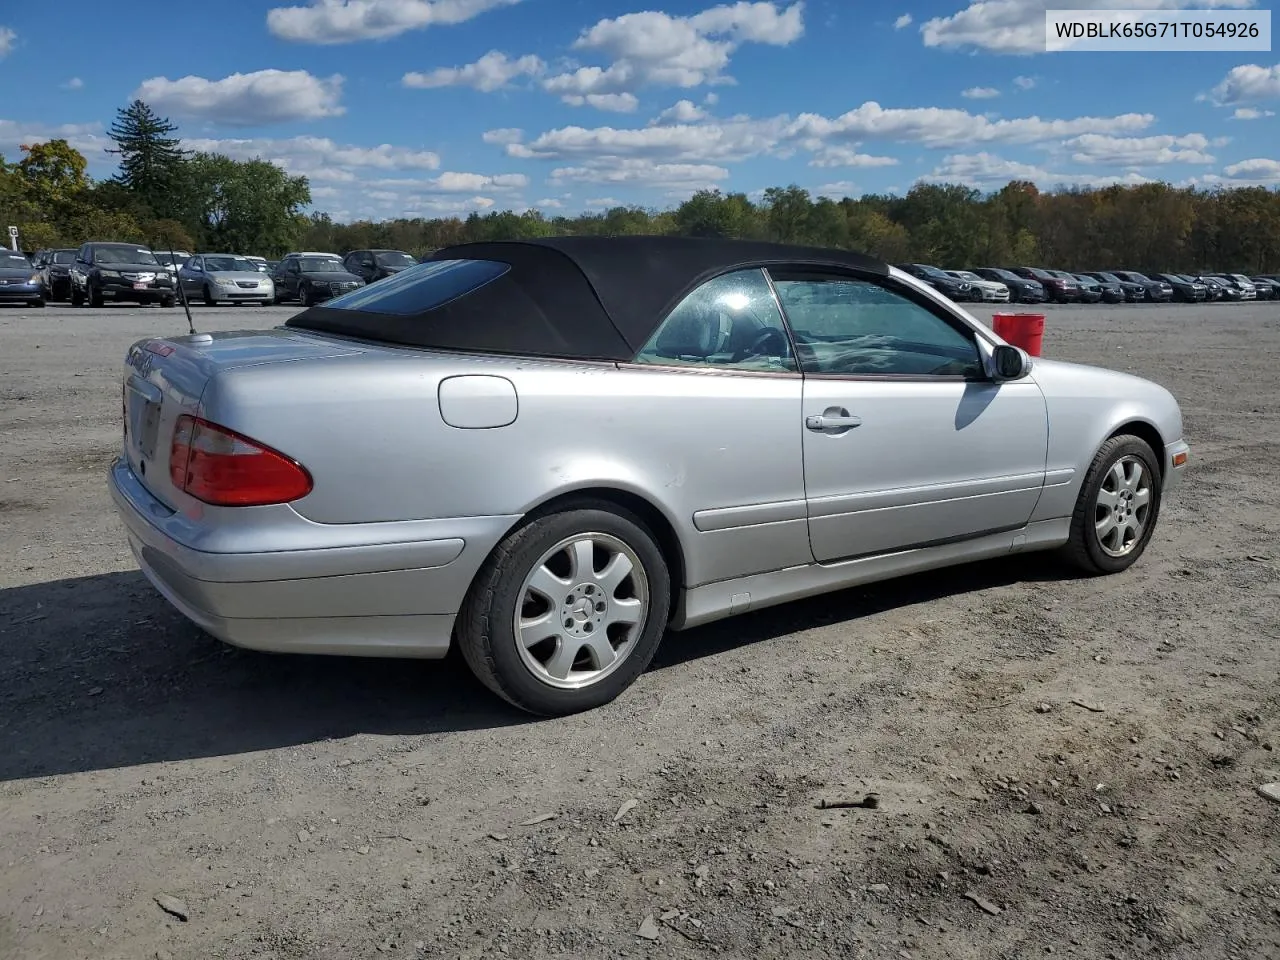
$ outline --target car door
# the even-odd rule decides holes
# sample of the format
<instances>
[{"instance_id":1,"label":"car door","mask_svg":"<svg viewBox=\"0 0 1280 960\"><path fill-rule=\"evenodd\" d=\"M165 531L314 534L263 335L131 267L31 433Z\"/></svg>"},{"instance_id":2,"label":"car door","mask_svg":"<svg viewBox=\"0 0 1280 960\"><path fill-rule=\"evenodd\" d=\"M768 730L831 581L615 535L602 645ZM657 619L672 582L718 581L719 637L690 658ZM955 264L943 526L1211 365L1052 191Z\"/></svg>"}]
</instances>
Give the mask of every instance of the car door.
<instances>
[{"instance_id":1,"label":"car door","mask_svg":"<svg viewBox=\"0 0 1280 960\"><path fill-rule=\"evenodd\" d=\"M804 380L801 430L809 534L814 557L823 563L961 540L1021 527L1029 521L1044 483L1048 438L1047 407L1041 390L1030 377L1014 382L996 382L988 376L986 360L973 328L927 295L893 279L828 272L770 269L771 276L795 343Z\"/></svg>"},{"instance_id":2,"label":"car door","mask_svg":"<svg viewBox=\"0 0 1280 960\"><path fill-rule=\"evenodd\" d=\"M756 268L733 271L711 278L690 292L661 323L631 363L621 365L614 403L625 403L626 415L618 417L618 429L627 429L656 476L665 477L654 489L687 532L684 573L687 587L812 563L805 511L801 438L797 426L801 409L802 381L780 311L763 270Z\"/></svg>"},{"instance_id":3,"label":"car door","mask_svg":"<svg viewBox=\"0 0 1280 960\"><path fill-rule=\"evenodd\" d=\"M189 295L200 292L205 278L202 257L197 256L190 259L178 269L178 279L185 294Z\"/></svg>"},{"instance_id":4,"label":"car door","mask_svg":"<svg viewBox=\"0 0 1280 960\"><path fill-rule=\"evenodd\" d=\"M295 259L291 259L284 262L281 266L281 273L286 299L297 299L299 295L300 272L299 261Z\"/></svg>"}]
</instances>

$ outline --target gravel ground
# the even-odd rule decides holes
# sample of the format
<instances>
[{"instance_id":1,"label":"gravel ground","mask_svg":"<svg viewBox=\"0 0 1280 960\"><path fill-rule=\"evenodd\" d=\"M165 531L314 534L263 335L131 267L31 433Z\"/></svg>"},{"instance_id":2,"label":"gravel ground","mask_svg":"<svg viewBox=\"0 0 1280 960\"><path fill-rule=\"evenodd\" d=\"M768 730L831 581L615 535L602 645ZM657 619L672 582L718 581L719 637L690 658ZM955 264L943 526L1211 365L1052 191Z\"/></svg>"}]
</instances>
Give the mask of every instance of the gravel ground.
<instances>
[{"instance_id":1,"label":"gravel ground","mask_svg":"<svg viewBox=\"0 0 1280 960\"><path fill-rule=\"evenodd\" d=\"M181 309L0 309L0 957L31 958L698 957L1196 958L1280 956L1280 808L1254 789L1280 777L1280 625L1280 303L1050 308L1046 354L1140 373L1168 385L1182 402L1194 460L1185 484L1166 505L1153 545L1134 569L1114 578L1075 580L1046 557L992 562L792 604L671 637L651 670L614 705L566 720L534 721L491 698L458 664L277 657L234 650L211 640L173 613L136 571L103 484L119 439L119 363L134 338L185 331ZM269 325L289 316L289 309L196 309L201 328ZM881 796L878 809L817 809L822 798Z\"/></svg>"}]
</instances>

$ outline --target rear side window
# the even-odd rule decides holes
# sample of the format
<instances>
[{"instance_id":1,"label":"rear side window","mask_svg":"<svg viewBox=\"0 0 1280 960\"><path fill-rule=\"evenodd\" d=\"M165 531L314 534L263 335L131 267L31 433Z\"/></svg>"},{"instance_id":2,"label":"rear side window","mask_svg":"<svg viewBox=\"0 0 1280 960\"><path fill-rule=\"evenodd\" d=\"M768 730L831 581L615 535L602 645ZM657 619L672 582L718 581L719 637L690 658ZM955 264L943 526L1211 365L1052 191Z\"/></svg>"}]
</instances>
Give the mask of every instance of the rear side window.
<instances>
[{"instance_id":1,"label":"rear side window","mask_svg":"<svg viewBox=\"0 0 1280 960\"><path fill-rule=\"evenodd\" d=\"M510 268L508 264L486 260L441 260L422 263L404 270L393 276L334 298L324 304L325 308L406 316L423 313L473 291L505 274Z\"/></svg>"}]
</instances>

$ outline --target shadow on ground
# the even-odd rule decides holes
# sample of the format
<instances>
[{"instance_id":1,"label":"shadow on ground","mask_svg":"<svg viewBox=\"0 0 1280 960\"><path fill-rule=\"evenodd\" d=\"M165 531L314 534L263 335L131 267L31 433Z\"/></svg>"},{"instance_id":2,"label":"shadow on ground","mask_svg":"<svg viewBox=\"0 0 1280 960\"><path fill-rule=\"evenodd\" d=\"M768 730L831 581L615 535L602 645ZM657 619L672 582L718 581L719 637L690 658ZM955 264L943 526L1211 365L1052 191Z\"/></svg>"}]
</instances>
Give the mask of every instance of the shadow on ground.
<instances>
[{"instance_id":1,"label":"shadow on ground","mask_svg":"<svg viewBox=\"0 0 1280 960\"><path fill-rule=\"evenodd\" d=\"M170 608L137 571L72 579L0 590L0 781L201 757L232 755L361 734L418 735L537 722L494 697L476 682L458 658L441 662L260 654L228 647L201 632ZM658 671L808 628L1021 581L1055 579L1064 575L1049 559L1018 558L971 565L862 587L744 615L683 633L669 634L651 668Z\"/></svg>"}]
</instances>

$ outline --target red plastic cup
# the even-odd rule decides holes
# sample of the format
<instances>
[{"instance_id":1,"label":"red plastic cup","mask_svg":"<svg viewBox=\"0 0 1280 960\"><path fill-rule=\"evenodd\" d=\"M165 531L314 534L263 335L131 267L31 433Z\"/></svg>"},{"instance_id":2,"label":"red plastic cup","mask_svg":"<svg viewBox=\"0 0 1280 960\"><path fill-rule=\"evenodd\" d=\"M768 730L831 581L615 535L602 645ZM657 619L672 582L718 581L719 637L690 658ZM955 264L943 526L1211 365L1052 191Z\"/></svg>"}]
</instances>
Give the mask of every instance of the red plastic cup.
<instances>
[{"instance_id":1,"label":"red plastic cup","mask_svg":"<svg viewBox=\"0 0 1280 960\"><path fill-rule=\"evenodd\" d=\"M1021 348L1034 357L1041 356L1045 319L1045 315L1025 313L1021 314L994 314L993 319L993 331L1008 343Z\"/></svg>"}]
</instances>

